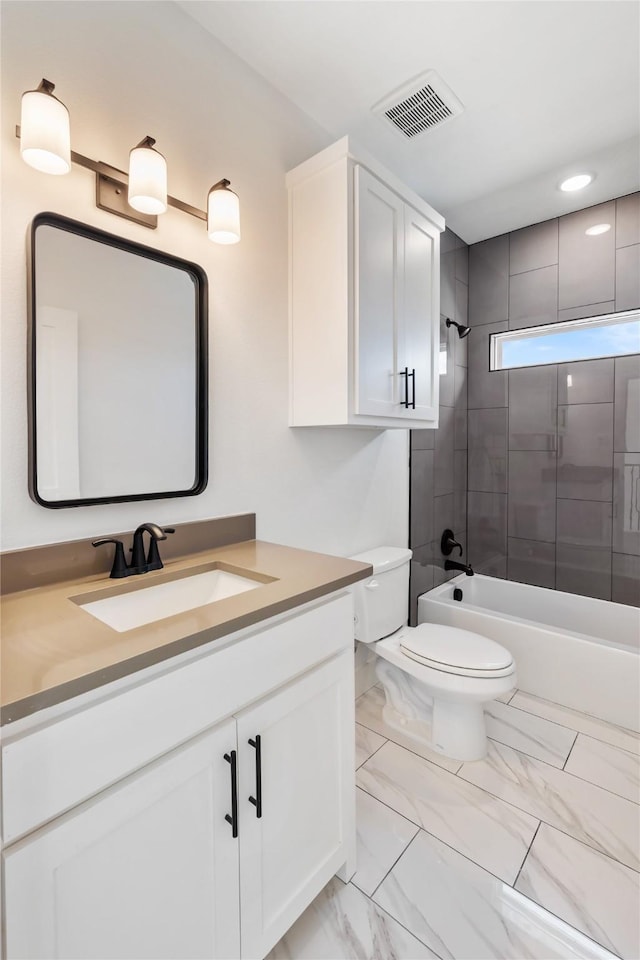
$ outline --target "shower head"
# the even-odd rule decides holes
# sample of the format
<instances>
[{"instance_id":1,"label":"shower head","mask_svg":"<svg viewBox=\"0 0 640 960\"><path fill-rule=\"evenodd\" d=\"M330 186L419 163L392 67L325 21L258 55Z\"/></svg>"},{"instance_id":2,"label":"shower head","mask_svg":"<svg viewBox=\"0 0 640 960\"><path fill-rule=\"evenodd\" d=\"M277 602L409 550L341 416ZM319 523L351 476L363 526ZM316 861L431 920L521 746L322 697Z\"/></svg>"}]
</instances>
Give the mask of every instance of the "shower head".
<instances>
[{"instance_id":1,"label":"shower head","mask_svg":"<svg viewBox=\"0 0 640 960\"><path fill-rule=\"evenodd\" d=\"M446 327L448 328L452 326L456 327L460 339L467 337L471 331L470 332L470 327L466 326L448 318L446 318Z\"/></svg>"}]
</instances>

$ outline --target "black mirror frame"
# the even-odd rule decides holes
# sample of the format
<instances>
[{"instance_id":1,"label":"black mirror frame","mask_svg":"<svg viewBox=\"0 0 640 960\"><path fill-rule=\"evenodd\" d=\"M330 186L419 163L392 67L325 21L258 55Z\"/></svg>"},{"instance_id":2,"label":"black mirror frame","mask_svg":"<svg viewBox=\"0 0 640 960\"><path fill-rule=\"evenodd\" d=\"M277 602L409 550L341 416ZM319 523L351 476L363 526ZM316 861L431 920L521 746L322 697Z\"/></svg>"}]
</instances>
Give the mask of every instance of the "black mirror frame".
<instances>
[{"instance_id":1,"label":"black mirror frame","mask_svg":"<svg viewBox=\"0 0 640 960\"><path fill-rule=\"evenodd\" d=\"M52 509L196 496L203 492L208 482L208 282L206 273L199 265L152 248L120 237L51 212L43 212L34 217L29 235L28 272L28 360L27 367L29 450L28 476L30 497L41 506ZM195 446L196 456L194 485L186 490L53 501L46 501L38 494L36 400L36 334L35 330L36 290L35 238L37 227L45 225L52 226L115 248L183 270L191 276L196 290L196 429Z\"/></svg>"}]
</instances>

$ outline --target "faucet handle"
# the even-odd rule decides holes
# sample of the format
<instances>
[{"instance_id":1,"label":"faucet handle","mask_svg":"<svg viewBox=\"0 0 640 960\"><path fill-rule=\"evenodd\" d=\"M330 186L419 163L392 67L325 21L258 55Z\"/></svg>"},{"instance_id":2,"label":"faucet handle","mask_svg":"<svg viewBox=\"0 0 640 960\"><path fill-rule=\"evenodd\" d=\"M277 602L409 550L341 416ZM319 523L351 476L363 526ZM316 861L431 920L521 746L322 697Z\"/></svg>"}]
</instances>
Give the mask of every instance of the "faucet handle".
<instances>
[{"instance_id":1,"label":"faucet handle","mask_svg":"<svg viewBox=\"0 0 640 960\"><path fill-rule=\"evenodd\" d=\"M444 556L449 556L456 547L459 551L459 556L462 556L463 549L460 543L456 541L452 530L448 528L444 530L441 539L441 551Z\"/></svg>"},{"instance_id":2,"label":"faucet handle","mask_svg":"<svg viewBox=\"0 0 640 960\"><path fill-rule=\"evenodd\" d=\"M110 538L103 538L92 542L92 546L96 548L102 545L111 543L115 544L115 549L112 567L110 574L110 578L121 578L129 576L131 572L126 562L124 554L124 547L121 540Z\"/></svg>"}]
</instances>

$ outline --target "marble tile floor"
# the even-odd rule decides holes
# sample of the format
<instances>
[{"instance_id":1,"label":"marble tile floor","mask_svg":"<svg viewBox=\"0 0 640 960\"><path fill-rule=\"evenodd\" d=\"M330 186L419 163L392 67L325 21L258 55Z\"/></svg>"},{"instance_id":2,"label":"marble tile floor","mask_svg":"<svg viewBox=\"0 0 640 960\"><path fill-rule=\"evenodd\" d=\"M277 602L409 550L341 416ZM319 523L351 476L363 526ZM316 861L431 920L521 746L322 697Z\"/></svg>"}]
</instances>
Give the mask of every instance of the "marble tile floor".
<instances>
[{"instance_id":1,"label":"marble tile floor","mask_svg":"<svg viewBox=\"0 0 640 960\"><path fill-rule=\"evenodd\" d=\"M640 958L640 735L520 691L488 706L489 753L483 761L458 763L416 746L385 725L382 716L384 692L376 685L356 701L356 753L358 869L348 885L335 878L268 956L270 960L410 960L415 957L448 960L607 960Z\"/></svg>"}]
</instances>

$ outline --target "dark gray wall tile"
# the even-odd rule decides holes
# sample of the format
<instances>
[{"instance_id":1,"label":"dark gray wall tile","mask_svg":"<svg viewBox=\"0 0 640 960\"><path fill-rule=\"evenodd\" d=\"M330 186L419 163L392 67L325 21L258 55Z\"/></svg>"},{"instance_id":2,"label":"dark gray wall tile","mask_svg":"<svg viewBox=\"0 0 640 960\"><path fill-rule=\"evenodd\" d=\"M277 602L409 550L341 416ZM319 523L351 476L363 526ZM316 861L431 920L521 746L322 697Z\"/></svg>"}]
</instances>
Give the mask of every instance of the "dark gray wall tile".
<instances>
[{"instance_id":1,"label":"dark gray wall tile","mask_svg":"<svg viewBox=\"0 0 640 960\"><path fill-rule=\"evenodd\" d=\"M624 357L615 357L615 396L614 447L615 451L640 452L640 355L633 355Z\"/></svg>"},{"instance_id":2,"label":"dark gray wall tile","mask_svg":"<svg viewBox=\"0 0 640 960\"><path fill-rule=\"evenodd\" d=\"M468 482L470 490L502 493L507 491L507 408L469 410L468 418Z\"/></svg>"},{"instance_id":3,"label":"dark gray wall tile","mask_svg":"<svg viewBox=\"0 0 640 960\"><path fill-rule=\"evenodd\" d=\"M616 247L623 247L633 244L640 243L640 193L634 193L616 200Z\"/></svg>"},{"instance_id":4,"label":"dark gray wall tile","mask_svg":"<svg viewBox=\"0 0 640 960\"><path fill-rule=\"evenodd\" d=\"M556 450L557 408L557 372L555 364L541 367L524 368L509 371L509 449L514 450L533 450L552 451Z\"/></svg>"},{"instance_id":5,"label":"dark gray wall tile","mask_svg":"<svg viewBox=\"0 0 640 960\"><path fill-rule=\"evenodd\" d=\"M612 500L613 420L613 403L599 404L585 404L563 405L558 407L558 459L557 494L559 498L591 500Z\"/></svg>"},{"instance_id":6,"label":"dark gray wall tile","mask_svg":"<svg viewBox=\"0 0 640 960\"><path fill-rule=\"evenodd\" d=\"M509 451L509 495L508 500L509 536L522 539L552 542L556 539L556 466L555 453L533 451Z\"/></svg>"},{"instance_id":7,"label":"dark gray wall tile","mask_svg":"<svg viewBox=\"0 0 640 960\"><path fill-rule=\"evenodd\" d=\"M460 281L464 284L468 284L469 280L469 272L468 268L469 258L469 247L460 240L460 245L456 250L456 272L455 270L456 279Z\"/></svg>"},{"instance_id":8,"label":"dark gray wall tile","mask_svg":"<svg viewBox=\"0 0 640 960\"><path fill-rule=\"evenodd\" d=\"M455 262L456 252L454 248L446 252L441 252L440 277L440 313L444 316L455 320Z\"/></svg>"},{"instance_id":9,"label":"dark gray wall tile","mask_svg":"<svg viewBox=\"0 0 640 960\"><path fill-rule=\"evenodd\" d=\"M464 537L466 543L467 533L467 450L455 450L454 455L454 522L453 529L457 538Z\"/></svg>"},{"instance_id":10,"label":"dark gray wall tile","mask_svg":"<svg viewBox=\"0 0 640 960\"><path fill-rule=\"evenodd\" d=\"M558 219L541 222L510 233L510 271L512 275L536 269L558 263Z\"/></svg>"},{"instance_id":11,"label":"dark gray wall tile","mask_svg":"<svg viewBox=\"0 0 640 960\"><path fill-rule=\"evenodd\" d=\"M497 555L483 561L476 567L474 567L476 573L496 578L507 579L507 558L504 556L497 556Z\"/></svg>"},{"instance_id":12,"label":"dark gray wall tile","mask_svg":"<svg viewBox=\"0 0 640 960\"><path fill-rule=\"evenodd\" d=\"M556 589L564 592L607 600L611 599L611 549L579 547L558 543L556 551Z\"/></svg>"},{"instance_id":13,"label":"dark gray wall tile","mask_svg":"<svg viewBox=\"0 0 640 960\"><path fill-rule=\"evenodd\" d=\"M454 406L454 367L455 339L459 339L457 331L455 327L446 327L445 319L441 316L440 323L440 360L442 365L442 353L446 354L446 369L443 373L441 364L439 379L439 402L441 406Z\"/></svg>"},{"instance_id":14,"label":"dark gray wall tile","mask_svg":"<svg viewBox=\"0 0 640 960\"><path fill-rule=\"evenodd\" d=\"M455 317L456 321L467 327L469 323L468 318L468 286L460 281L456 279L456 313ZM468 338L455 337L455 364L463 366L467 366L468 343Z\"/></svg>"},{"instance_id":15,"label":"dark gray wall tile","mask_svg":"<svg viewBox=\"0 0 640 960\"><path fill-rule=\"evenodd\" d=\"M417 601L420 595L433 588L434 584L434 566L432 560L432 543L414 550L410 566L409 624L414 627L417 623Z\"/></svg>"},{"instance_id":16,"label":"dark gray wall tile","mask_svg":"<svg viewBox=\"0 0 640 960\"><path fill-rule=\"evenodd\" d=\"M474 569L490 564L500 570L500 565L506 561L507 494L495 494L470 491L468 495L468 558Z\"/></svg>"},{"instance_id":17,"label":"dark gray wall tile","mask_svg":"<svg viewBox=\"0 0 640 960\"><path fill-rule=\"evenodd\" d=\"M453 493L454 441L453 423L454 419L454 407L440 407L439 414L439 428L435 431L434 466L434 483L433 490L434 496L440 496L444 494Z\"/></svg>"},{"instance_id":18,"label":"dark gray wall tile","mask_svg":"<svg viewBox=\"0 0 640 960\"><path fill-rule=\"evenodd\" d=\"M488 324L506 320L508 316L509 258L509 235L503 235L472 245L469 250L469 283L470 311L469 318L471 325Z\"/></svg>"},{"instance_id":19,"label":"dark gray wall tile","mask_svg":"<svg viewBox=\"0 0 640 960\"><path fill-rule=\"evenodd\" d=\"M469 343L469 362L468 400L469 408L507 407L508 399L508 375L506 371L489 371L489 337L491 333L505 332L508 328L507 320L499 323L488 324L473 329L467 339Z\"/></svg>"},{"instance_id":20,"label":"dark gray wall tile","mask_svg":"<svg viewBox=\"0 0 640 960\"><path fill-rule=\"evenodd\" d=\"M623 311L640 307L640 244L620 248L616 253L616 297L615 302L617 311Z\"/></svg>"},{"instance_id":21,"label":"dark gray wall tile","mask_svg":"<svg viewBox=\"0 0 640 960\"><path fill-rule=\"evenodd\" d=\"M612 601L633 606L640 606L640 557L618 554L614 553L612 557Z\"/></svg>"},{"instance_id":22,"label":"dark gray wall tile","mask_svg":"<svg viewBox=\"0 0 640 960\"><path fill-rule=\"evenodd\" d=\"M513 538L509 537L508 542L508 579L520 582L550 588L555 588L555 543L547 543Z\"/></svg>"},{"instance_id":23,"label":"dark gray wall tile","mask_svg":"<svg viewBox=\"0 0 640 960\"><path fill-rule=\"evenodd\" d=\"M588 227L602 222L615 223L615 200L562 216L559 221L559 309L614 300L615 296L615 230L596 236L587 236L585 232Z\"/></svg>"},{"instance_id":24,"label":"dark gray wall tile","mask_svg":"<svg viewBox=\"0 0 640 960\"><path fill-rule=\"evenodd\" d=\"M456 366L454 376L455 399L454 406L454 449L459 450L467 450L467 445L468 396L467 394L467 368L462 366Z\"/></svg>"},{"instance_id":25,"label":"dark gray wall tile","mask_svg":"<svg viewBox=\"0 0 640 960\"><path fill-rule=\"evenodd\" d=\"M435 439L436 429L423 429L421 430L411 430L410 435L411 451L418 450L433 450L435 445Z\"/></svg>"},{"instance_id":26,"label":"dark gray wall tile","mask_svg":"<svg viewBox=\"0 0 640 960\"><path fill-rule=\"evenodd\" d=\"M433 540L433 498L434 452L429 450L417 450L412 453L411 465L410 494L411 499L410 506L411 513L410 526L410 544L412 548L426 544Z\"/></svg>"},{"instance_id":27,"label":"dark gray wall tile","mask_svg":"<svg viewBox=\"0 0 640 960\"><path fill-rule=\"evenodd\" d=\"M582 404L612 402L614 398L614 358L607 358L558 365L558 404L571 404L578 403Z\"/></svg>"},{"instance_id":28,"label":"dark gray wall tile","mask_svg":"<svg viewBox=\"0 0 640 960\"><path fill-rule=\"evenodd\" d=\"M464 532L455 530L455 516L454 493L445 495L434 498L434 540L436 544L440 544L441 536L445 529L450 529L454 530L458 541L464 540ZM457 558L458 551L456 549L455 553Z\"/></svg>"},{"instance_id":29,"label":"dark gray wall tile","mask_svg":"<svg viewBox=\"0 0 640 960\"><path fill-rule=\"evenodd\" d=\"M615 453L614 458L613 531L613 550L620 553L640 555L640 453Z\"/></svg>"},{"instance_id":30,"label":"dark gray wall tile","mask_svg":"<svg viewBox=\"0 0 640 960\"><path fill-rule=\"evenodd\" d=\"M611 549L612 523L612 508L610 503L579 500L557 499L557 543L568 546Z\"/></svg>"},{"instance_id":31,"label":"dark gray wall tile","mask_svg":"<svg viewBox=\"0 0 640 960\"><path fill-rule=\"evenodd\" d=\"M558 310L558 321L560 322L604 315L615 312L615 301L613 300L607 302L584 305Z\"/></svg>"},{"instance_id":32,"label":"dark gray wall tile","mask_svg":"<svg viewBox=\"0 0 640 960\"><path fill-rule=\"evenodd\" d=\"M509 329L517 329L544 324L556 323L558 314L558 267L555 265L512 276L510 280L509 297Z\"/></svg>"}]
</instances>

